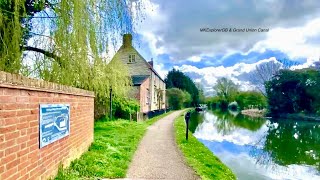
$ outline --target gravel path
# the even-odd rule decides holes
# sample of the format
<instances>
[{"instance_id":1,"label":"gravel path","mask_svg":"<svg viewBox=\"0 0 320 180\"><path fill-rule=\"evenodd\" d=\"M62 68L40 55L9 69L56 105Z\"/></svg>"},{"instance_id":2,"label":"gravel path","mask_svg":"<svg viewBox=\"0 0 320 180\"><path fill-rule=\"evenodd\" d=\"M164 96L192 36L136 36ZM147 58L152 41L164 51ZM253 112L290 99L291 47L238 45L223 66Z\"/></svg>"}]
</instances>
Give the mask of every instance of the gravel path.
<instances>
[{"instance_id":1,"label":"gravel path","mask_svg":"<svg viewBox=\"0 0 320 180\"><path fill-rule=\"evenodd\" d=\"M140 143L138 148L130 165L129 169L127 173L127 179L168 179L187 180L200 179L191 168L186 165L182 155L176 144L174 136L174 130L173 123L175 118L180 115L182 111L177 111L159 120L155 123L149 127L145 135Z\"/></svg>"}]
</instances>

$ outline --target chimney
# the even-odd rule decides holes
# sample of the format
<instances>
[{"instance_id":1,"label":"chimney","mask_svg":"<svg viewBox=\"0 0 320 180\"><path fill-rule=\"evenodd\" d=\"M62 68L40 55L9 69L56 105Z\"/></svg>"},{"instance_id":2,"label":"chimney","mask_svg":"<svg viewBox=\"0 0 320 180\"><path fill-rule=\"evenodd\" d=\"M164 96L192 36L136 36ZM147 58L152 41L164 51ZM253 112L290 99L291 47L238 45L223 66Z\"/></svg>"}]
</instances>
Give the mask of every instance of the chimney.
<instances>
[{"instance_id":1,"label":"chimney","mask_svg":"<svg viewBox=\"0 0 320 180\"><path fill-rule=\"evenodd\" d=\"M153 58L150 59L152 60L148 62L153 69Z\"/></svg>"},{"instance_id":2,"label":"chimney","mask_svg":"<svg viewBox=\"0 0 320 180\"><path fill-rule=\"evenodd\" d=\"M133 46L132 45L132 35L130 34L124 34L123 37L123 47L125 48Z\"/></svg>"}]
</instances>

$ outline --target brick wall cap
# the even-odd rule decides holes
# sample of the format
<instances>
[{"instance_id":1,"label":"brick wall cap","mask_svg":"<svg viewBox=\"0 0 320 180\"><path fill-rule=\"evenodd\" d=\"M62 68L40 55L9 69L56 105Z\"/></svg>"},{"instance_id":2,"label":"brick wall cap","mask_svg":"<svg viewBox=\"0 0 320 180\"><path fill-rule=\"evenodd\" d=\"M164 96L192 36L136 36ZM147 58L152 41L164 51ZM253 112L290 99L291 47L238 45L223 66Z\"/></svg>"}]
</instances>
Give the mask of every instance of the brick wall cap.
<instances>
[{"instance_id":1,"label":"brick wall cap","mask_svg":"<svg viewBox=\"0 0 320 180\"><path fill-rule=\"evenodd\" d=\"M50 82L38 79L31 78L16 74L7 73L7 72L0 71L0 87L29 90L35 91L50 92L63 94L67 94L81 96L94 97L94 92L68 86Z\"/></svg>"}]
</instances>

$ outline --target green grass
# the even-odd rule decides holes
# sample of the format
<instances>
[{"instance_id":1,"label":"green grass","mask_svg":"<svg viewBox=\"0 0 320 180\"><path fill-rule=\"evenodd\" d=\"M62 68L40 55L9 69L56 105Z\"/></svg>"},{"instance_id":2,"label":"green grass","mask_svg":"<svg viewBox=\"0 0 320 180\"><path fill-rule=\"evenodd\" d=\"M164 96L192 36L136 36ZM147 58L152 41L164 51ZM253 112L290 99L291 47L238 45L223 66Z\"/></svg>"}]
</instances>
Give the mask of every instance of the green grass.
<instances>
[{"instance_id":1,"label":"green grass","mask_svg":"<svg viewBox=\"0 0 320 180\"><path fill-rule=\"evenodd\" d=\"M105 121L96 122L94 129L94 141L87 152L83 154L80 158L75 160L71 163L69 168L63 169L61 166L55 179L57 180L88 179L113 178L121 178L126 176L126 172L128 168L134 153L136 150L140 141L147 130L148 126L152 124L161 118L172 112L170 112L153 118L144 122L131 122L127 120Z\"/></svg>"},{"instance_id":2,"label":"green grass","mask_svg":"<svg viewBox=\"0 0 320 180\"><path fill-rule=\"evenodd\" d=\"M191 166L202 179L231 180L236 179L236 177L230 169L225 165L206 147L194 137L189 130L189 135L188 142L185 138L185 124L183 116L179 116L175 121L175 131L176 141L183 154L185 158L187 163Z\"/></svg>"}]
</instances>

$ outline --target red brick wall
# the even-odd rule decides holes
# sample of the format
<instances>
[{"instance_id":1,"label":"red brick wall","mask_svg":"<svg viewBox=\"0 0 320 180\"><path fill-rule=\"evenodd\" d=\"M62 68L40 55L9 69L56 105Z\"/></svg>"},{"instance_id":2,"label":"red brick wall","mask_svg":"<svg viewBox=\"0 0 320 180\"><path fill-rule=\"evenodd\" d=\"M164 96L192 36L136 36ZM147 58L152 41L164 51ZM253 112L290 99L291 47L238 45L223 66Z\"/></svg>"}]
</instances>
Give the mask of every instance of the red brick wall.
<instances>
[{"instance_id":1,"label":"red brick wall","mask_svg":"<svg viewBox=\"0 0 320 180\"><path fill-rule=\"evenodd\" d=\"M60 163L67 167L72 160L79 157L89 147L93 140L94 106L94 100L93 93L73 88L46 82L0 72L0 180L33 179L46 179L56 174ZM57 104L70 104L70 135L39 149L39 104Z\"/></svg>"}]
</instances>

